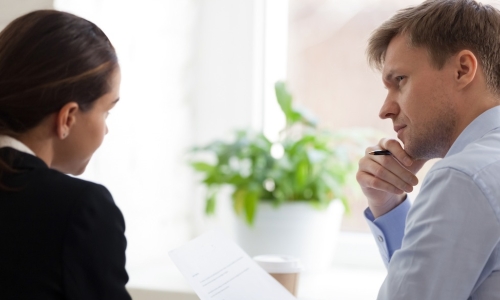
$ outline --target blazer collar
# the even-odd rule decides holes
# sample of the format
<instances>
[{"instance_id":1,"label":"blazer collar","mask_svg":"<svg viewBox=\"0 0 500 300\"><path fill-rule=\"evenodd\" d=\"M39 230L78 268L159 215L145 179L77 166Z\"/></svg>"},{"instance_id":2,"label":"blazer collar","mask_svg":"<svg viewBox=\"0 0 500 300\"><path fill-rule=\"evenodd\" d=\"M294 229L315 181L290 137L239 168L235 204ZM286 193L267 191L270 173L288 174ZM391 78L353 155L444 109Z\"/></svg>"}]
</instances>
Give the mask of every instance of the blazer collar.
<instances>
[{"instance_id":1,"label":"blazer collar","mask_svg":"<svg viewBox=\"0 0 500 300\"><path fill-rule=\"evenodd\" d=\"M0 149L0 160L6 163L13 168L18 170L22 170L42 168L48 169L47 165L44 161L39 158L35 156L15 149L10 147L4 147Z\"/></svg>"},{"instance_id":2,"label":"blazer collar","mask_svg":"<svg viewBox=\"0 0 500 300\"><path fill-rule=\"evenodd\" d=\"M27 153L36 156L36 155L30 148L20 141L12 137L5 135L0 135L0 148L6 147L10 147L19 151Z\"/></svg>"}]
</instances>

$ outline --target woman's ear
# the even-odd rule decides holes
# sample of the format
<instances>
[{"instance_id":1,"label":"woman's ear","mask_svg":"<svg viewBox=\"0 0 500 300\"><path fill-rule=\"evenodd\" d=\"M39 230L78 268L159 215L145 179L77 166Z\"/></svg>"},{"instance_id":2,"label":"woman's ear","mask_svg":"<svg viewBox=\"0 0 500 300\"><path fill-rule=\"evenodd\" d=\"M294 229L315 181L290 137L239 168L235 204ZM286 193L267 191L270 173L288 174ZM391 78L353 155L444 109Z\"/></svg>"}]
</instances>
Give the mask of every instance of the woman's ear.
<instances>
[{"instance_id":1,"label":"woman's ear","mask_svg":"<svg viewBox=\"0 0 500 300\"><path fill-rule=\"evenodd\" d=\"M76 122L76 115L79 110L79 105L75 102L69 102L60 109L56 116L56 130L58 137L62 140L69 136L72 128Z\"/></svg>"},{"instance_id":2,"label":"woman's ear","mask_svg":"<svg viewBox=\"0 0 500 300\"><path fill-rule=\"evenodd\" d=\"M454 57L456 72L455 79L457 83L460 90L466 87L473 81L476 76L477 71L478 67L478 62L476 57L472 51L468 50L462 50L456 55Z\"/></svg>"}]
</instances>

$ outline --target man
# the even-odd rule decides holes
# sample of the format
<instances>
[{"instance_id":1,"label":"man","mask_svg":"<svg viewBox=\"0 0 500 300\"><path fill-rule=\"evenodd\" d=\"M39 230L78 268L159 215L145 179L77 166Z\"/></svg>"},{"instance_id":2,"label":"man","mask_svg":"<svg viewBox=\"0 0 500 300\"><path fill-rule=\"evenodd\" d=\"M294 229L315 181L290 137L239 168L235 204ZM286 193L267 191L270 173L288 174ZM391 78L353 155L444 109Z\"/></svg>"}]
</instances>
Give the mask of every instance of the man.
<instances>
[{"instance_id":1,"label":"man","mask_svg":"<svg viewBox=\"0 0 500 300\"><path fill-rule=\"evenodd\" d=\"M417 6L400 11L376 30L369 41L368 54L370 63L380 69L388 94L379 114L382 119L391 119L398 138L402 143L392 139L382 139L377 146L369 148L359 164L357 179L368 200L369 208L364 212L388 269L388 274L377 299L420 299L447 300L470 299L500 299L500 73L500 11L472 0L429 0ZM412 207L406 195L419 182L414 174L431 158L443 158L431 168ZM370 150L390 150L391 155L371 155Z\"/></svg>"}]
</instances>

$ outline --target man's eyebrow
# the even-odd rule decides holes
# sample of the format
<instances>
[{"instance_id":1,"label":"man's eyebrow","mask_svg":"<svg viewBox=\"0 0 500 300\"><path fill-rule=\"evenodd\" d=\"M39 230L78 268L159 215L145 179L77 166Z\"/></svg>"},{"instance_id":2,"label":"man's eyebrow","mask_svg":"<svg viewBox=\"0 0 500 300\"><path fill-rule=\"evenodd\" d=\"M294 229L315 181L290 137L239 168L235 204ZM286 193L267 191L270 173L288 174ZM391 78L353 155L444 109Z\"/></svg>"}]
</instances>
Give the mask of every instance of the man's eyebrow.
<instances>
[{"instance_id":1,"label":"man's eyebrow","mask_svg":"<svg viewBox=\"0 0 500 300\"><path fill-rule=\"evenodd\" d=\"M112 102L113 105L117 103L120 99L121 98L118 98Z\"/></svg>"},{"instance_id":2,"label":"man's eyebrow","mask_svg":"<svg viewBox=\"0 0 500 300\"><path fill-rule=\"evenodd\" d=\"M393 78L394 74L393 70L392 72L391 70L386 76L385 74L384 81L389 82L391 82Z\"/></svg>"}]
</instances>

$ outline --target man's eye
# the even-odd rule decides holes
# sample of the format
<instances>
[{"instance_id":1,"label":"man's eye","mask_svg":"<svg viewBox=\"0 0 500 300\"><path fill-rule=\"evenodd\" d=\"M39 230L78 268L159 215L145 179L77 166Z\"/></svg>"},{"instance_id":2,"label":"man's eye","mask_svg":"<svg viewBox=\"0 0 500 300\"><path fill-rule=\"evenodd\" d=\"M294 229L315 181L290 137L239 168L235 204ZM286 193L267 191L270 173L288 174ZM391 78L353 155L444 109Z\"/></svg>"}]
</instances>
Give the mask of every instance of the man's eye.
<instances>
[{"instance_id":1,"label":"man's eye","mask_svg":"<svg viewBox=\"0 0 500 300\"><path fill-rule=\"evenodd\" d=\"M403 76L397 76L396 79L397 83L398 82L402 81L405 77Z\"/></svg>"}]
</instances>

